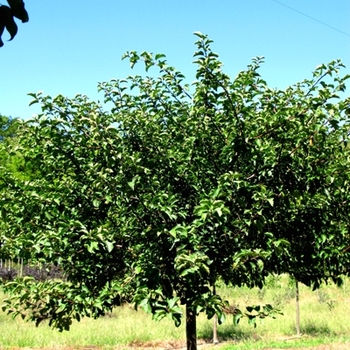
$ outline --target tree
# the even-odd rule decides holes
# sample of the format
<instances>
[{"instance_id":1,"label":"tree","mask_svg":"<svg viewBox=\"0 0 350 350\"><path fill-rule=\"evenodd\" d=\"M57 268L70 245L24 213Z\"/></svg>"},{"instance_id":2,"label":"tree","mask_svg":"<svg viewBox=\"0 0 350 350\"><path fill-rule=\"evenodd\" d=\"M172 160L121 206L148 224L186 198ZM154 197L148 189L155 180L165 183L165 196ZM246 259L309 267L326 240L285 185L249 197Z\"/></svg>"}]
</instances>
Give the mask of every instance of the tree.
<instances>
[{"instance_id":1,"label":"tree","mask_svg":"<svg viewBox=\"0 0 350 350\"><path fill-rule=\"evenodd\" d=\"M17 139L16 137L17 131L20 125L20 120L5 116L0 114L0 190L6 191L10 174L16 178L29 179L32 172L30 165L26 163L22 155L16 151ZM0 259L7 258L7 255L3 248L0 251ZM3 220L0 219L0 233L4 224ZM2 237L0 237L0 248L3 243Z\"/></svg>"},{"instance_id":2,"label":"tree","mask_svg":"<svg viewBox=\"0 0 350 350\"><path fill-rule=\"evenodd\" d=\"M14 171L16 167L16 161L11 157L9 153L8 148L12 141L16 131L17 125L17 120L4 116L0 115L0 175L6 169L7 171L11 170ZM0 180L1 182L1 177Z\"/></svg>"},{"instance_id":3,"label":"tree","mask_svg":"<svg viewBox=\"0 0 350 350\"><path fill-rule=\"evenodd\" d=\"M21 120L16 118L14 119L10 117L4 116L0 114L0 182L2 181L6 184L5 173L10 172L16 177L24 179L29 179L30 176L34 171L29 163L25 161L24 157L17 150L17 133L21 125Z\"/></svg>"},{"instance_id":4,"label":"tree","mask_svg":"<svg viewBox=\"0 0 350 350\"><path fill-rule=\"evenodd\" d=\"M124 57L133 65L144 60L146 71L159 68L159 76L135 76L98 84L112 110L107 111L81 94L72 99L32 94L34 103L41 103L43 113L28 123L19 136L21 152L41 173L29 181L11 179L1 197L1 214L6 225L4 245L12 254L43 263L60 265L66 276L66 281L51 281L39 283L27 278L7 284L6 289L11 295L4 309L39 323L46 318L51 326L68 330L72 319L83 316L98 317L126 299L150 312L156 320L170 316L178 326L182 315L181 304L186 306L186 324L188 349L196 349L196 315L203 310L210 319L215 313L222 321L224 301L212 290L217 280L235 285L262 286L265 276L272 272L303 271L309 285L343 272L342 259L348 258L345 224L347 216L341 205L348 205L347 185L349 170L347 141L349 121L346 114L350 99L335 103L336 91L344 90L346 77L340 77L337 70L344 65L338 60L317 68L312 78L283 91L270 89L258 73L263 58L257 58L233 80L222 72L222 64L210 46L211 42L206 35L195 33L198 38L194 61L197 66L196 81L192 87L184 83L184 76L167 63L163 54L127 52ZM265 317L273 312L271 305L248 307L246 312L238 310L233 318L237 324L244 315L253 323L256 317ZM302 250L300 262L293 255L298 249ZM294 237L291 230L294 224L299 225ZM332 236L323 235L327 228L329 224ZM326 81L333 76L333 85Z\"/></svg>"},{"instance_id":5,"label":"tree","mask_svg":"<svg viewBox=\"0 0 350 350\"><path fill-rule=\"evenodd\" d=\"M17 125L17 119L12 119L14 118L4 116L0 114L0 142L4 142L15 136Z\"/></svg>"},{"instance_id":6,"label":"tree","mask_svg":"<svg viewBox=\"0 0 350 350\"><path fill-rule=\"evenodd\" d=\"M1 48L4 44L1 37L5 28L9 32L10 36L10 41L16 36L18 29L17 25L14 19L14 17L18 18L24 23L29 21L29 17L27 12L25 8L23 0L7 0L9 6L4 5L0 5L0 46Z\"/></svg>"}]
</instances>

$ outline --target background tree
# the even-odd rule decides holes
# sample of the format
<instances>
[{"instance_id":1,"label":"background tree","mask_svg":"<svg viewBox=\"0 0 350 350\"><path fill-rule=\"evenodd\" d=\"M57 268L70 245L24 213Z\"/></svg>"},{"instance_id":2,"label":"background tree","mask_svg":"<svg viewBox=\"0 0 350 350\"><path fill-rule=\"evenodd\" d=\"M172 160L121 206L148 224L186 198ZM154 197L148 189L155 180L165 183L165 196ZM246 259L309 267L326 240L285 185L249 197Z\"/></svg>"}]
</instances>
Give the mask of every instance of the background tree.
<instances>
[{"instance_id":1,"label":"background tree","mask_svg":"<svg viewBox=\"0 0 350 350\"><path fill-rule=\"evenodd\" d=\"M289 90L280 95L284 100L288 100L297 107L298 114L288 116L293 119L292 123L283 123L279 126L285 129L292 128L299 137L289 138L288 133L282 133L278 140L280 147L279 160L276 166L285 168L287 172L283 178L274 178L275 171L271 180L276 183L284 182L284 191L275 190L279 195L274 201L285 201L290 210L284 211L280 219L284 224L279 228L280 235L291 243L290 255L277 270L278 273L290 273L295 280L297 305L296 330L300 335L299 294L298 281L317 289L326 276L334 281L338 285L342 283L341 270L345 273L348 268L348 255L343 253L346 249L346 235L349 230L349 222L346 217L349 212L349 153L347 148L348 130L348 116L346 112L350 106L348 98L338 104L328 102L339 98L339 93L345 90L344 81L350 77L346 75L343 79L335 78L338 84L332 84L332 79L327 78L337 74L341 65L339 61L334 61L327 65L321 65L313 72L313 79L307 79L295 86L292 97ZM295 96L304 96L303 101ZM294 196L288 195L292 191ZM286 113L283 109L280 113ZM306 143L305 138L310 139Z\"/></svg>"},{"instance_id":2,"label":"background tree","mask_svg":"<svg viewBox=\"0 0 350 350\"><path fill-rule=\"evenodd\" d=\"M5 192L8 188L9 183L13 177L24 179L29 179L30 175L33 171L29 163L26 163L23 156L16 150L17 143L17 133L21 123L20 119L15 119L6 116L0 115L0 193ZM8 258L8 254L5 251L5 249L0 249L0 259L4 259ZM0 233L4 227L4 223L0 216ZM3 243L3 237L0 237L0 248Z\"/></svg>"},{"instance_id":3,"label":"background tree","mask_svg":"<svg viewBox=\"0 0 350 350\"><path fill-rule=\"evenodd\" d=\"M0 114L0 142L3 142L7 139L5 138L10 138L15 136L16 132L17 123L17 119L12 119L14 118L4 116Z\"/></svg>"},{"instance_id":4,"label":"background tree","mask_svg":"<svg viewBox=\"0 0 350 350\"><path fill-rule=\"evenodd\" d=\"M7 301L7 310L40 323L44 318L59 329L68 329L72 319L84 316L98 317L126 299L150 312L156 320L170 316L178 326L182 313L180 304L185 305L188 349L196 349L196 314L203 310L210 318L216 313L221 321L224 301L212 291L216 280L235 285L262 286L265 276L272 272L305 271L309 285L343 272L342 258L348 258L344 225L347 215L340 207L347 198L347 162L348 120L344 112L350 101L331 102L331 89L344 90L346 77L337 76L341 61L331 62L320 76L316 71L312 79L282 91L270 89L257 72L263 58L257 58L233 80L222 72L222 64L210 47L211 40L197 32L195 62L197 66L196 81L191 87L184 83L184 75L166 63L165 55L133 52L124 54L132 66L142 60L147 70L158 68L159 76L135 76L99 84L112 111L104 111L100 105L79 94L73 99L32 94L34 103L42 103L42 114L28 123L19 136L21 152L41 173L29 181L13 180L1 198L1 214L6 224L6 249L27 259L61 266L68 281L36 282L28 278L7 284L6 291L13 294ZM255 317L266 317L273 309L268 305L235 312L235 322L245 315L254 323ZM300 261L292 255L299 249L303 250ZM320 261L325 252L329 253L325 263ZM344 174L332 181L341 168ZM326 77L332 77L333 85L326 83Z\"/></svg>"},{"instance_id":5,"label":"background tree","mask_svg":"<svg viewBox=\"0 0 350 350\"><path fill-rule=\"evenodd\" d=\"M28 179L34 171L30 163L25 160L23 155L19 153L17 149L18 143L18 139L17 135L19 130L22 126L22 121L19 119L15 119L6 116L0 115L0 181L2 181L6 184L9 179L4 178L6 177L5 173L10 172L16 177L24 179Z\"/></svg>"},{"instance_id":6,"label":"background tree","mask_svg":"<svg viewBox=\"0 0 350 350\"><path fill-rule=\"evenodd\" d=\"M24 23L29 21L29 17L27 12L25 8L23 0L7 0L9 6L4 5L0 5L0 46L1 48L4 44L1 38L4 30L6 28L10 35L10 41L16 36L18 29L17 25L14 19L14 17L18 18Z\"/></svg>"},{"instance_id":7,"label":"background tree","mask_svg":"<svg viewBox=\"0 0 350 350\"><path fill-rule=\"evenodd\" d=\"M18 176L20 171L23 170L23 160L14 150L16 142L16 131L18 127L18 120L8 117L0 115L0 186L6 190L7 180L7 173L10 172Z\"/></svg>"}]
</instances>

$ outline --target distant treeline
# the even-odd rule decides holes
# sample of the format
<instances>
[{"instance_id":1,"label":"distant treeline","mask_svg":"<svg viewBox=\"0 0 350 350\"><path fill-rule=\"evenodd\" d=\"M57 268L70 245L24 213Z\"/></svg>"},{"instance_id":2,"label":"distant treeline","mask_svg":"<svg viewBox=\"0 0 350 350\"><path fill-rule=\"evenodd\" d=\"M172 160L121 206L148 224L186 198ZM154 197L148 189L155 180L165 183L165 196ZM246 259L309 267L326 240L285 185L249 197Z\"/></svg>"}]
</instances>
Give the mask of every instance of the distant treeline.
<instances>
[{"instance_id":1,"label":"distant treeline","mask_svg":"<svg viewBox=\"0 0 350 350\"><path fill-rule=\"evenodd\" d=\"M61 268L57 266L34 266L21 263L23 262L16 263L11 260L0 260L0 280L3 282L11 281L18 277L22 277L29 276L39 281L43 281L53 279L64 279Z\"/></svg>"}]
</instances>

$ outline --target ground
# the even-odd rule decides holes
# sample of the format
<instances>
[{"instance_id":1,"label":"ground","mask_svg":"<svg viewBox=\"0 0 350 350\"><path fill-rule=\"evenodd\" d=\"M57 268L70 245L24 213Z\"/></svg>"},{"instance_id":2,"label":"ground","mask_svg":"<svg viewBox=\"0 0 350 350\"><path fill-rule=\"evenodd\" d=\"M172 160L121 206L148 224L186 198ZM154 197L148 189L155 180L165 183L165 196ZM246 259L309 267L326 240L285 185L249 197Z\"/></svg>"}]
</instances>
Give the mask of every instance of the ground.
<instances>
[{"instance_id":1,"label":"ground","mask_svg":"<svg viewBox=\"0 0 350 350\"><path fill-rule=\"evenodd\" d=\"M264 348L260 350L349 350L350 346L349 344L330 344L328 345L322 345L309 347L297 348ZM168 343L166 344L162 344L164 346L160 346L161 344L158 344L154 346L144 346L122 347L116 347L115 350L127 349L130 350L183 350L187 347L182 344L172 344ZM99 350L99 347L95 346L90 346L88 347L82 347L77 349L73 348L57 348L53 349L49 348L37 349L26 348L22 348L10 349L13 350ZM198 349L215 349L216 346L207 343L205 344L198 344ZM219 345L217 349L220 349Z\"/></svg>"},{"instance_id":2,"label":"ground","mask_svg":"<svg viewBox=\"0 0 350 350\"><path fill-rule=\"evenodd\" d=\"M186 343L182 341L173 341L171 342L152 342L140 344L132 344L132 347L129 347L128 350L186 350ZM330 344L328 345L323 345L307 347L297 348L264 348L260 350L350 350L350 344ZM222 345L227 345L227 343L221 343L216 346L210 343L201 342L199 341L197 345L199 350L213 350L222 348ZM97 348L91 347L87 347L78 350L97 350ZM232 349L234 349L234 345L232 345Z\"/></svg>"},{"instance_id":3,"label":"ground","mask_svg":"<svg viewBox=\"0 0 350 350\"><path fill-rule=\"evenodd\" d=\"M139 344L136 343L126 347L122 346L115 347L115 350L186 350L186 344L182 341L171 341L169 342L151 342ZM267 347L259 350L350 350L350 344L335 344L322 345L298 348L269 348ZM90 345L92 346L88 346L77 348L66 347L48 348L37 349L27 348L14 348L9 350L99 350L101 349L97 346ZM222 348L223 345L227 345L227 343L221 343L216 346L212 344L203 342L198 342L197 346L199 350L213 350ZM234 344L232 344L232 349L234 349Z\"/></svg>"}]
</instances>

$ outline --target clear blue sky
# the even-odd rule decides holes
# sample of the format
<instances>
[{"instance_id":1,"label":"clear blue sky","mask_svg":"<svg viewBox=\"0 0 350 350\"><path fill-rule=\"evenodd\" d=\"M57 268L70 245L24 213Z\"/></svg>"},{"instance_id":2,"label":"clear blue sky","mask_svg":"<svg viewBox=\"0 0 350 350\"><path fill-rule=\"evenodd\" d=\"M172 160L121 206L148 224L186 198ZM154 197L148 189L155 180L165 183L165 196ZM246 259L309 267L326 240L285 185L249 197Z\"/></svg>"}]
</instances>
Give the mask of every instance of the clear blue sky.
<instances>
[{"instance_id":1,"label":"clear blue sky","mask_svg":"<svg viewBox=\"0 0 350 350\"><path fill-rule=\"evenodd\" d=\"M35 105L29 108L30 97L26 93L42 90L49 95L62 94L71 97L78 93L86 94L93 99L103 99L102 95L97 93L97 82L124 77L133 73L127 61L121 61L122 54L127 50L148 51L167 54L168 62L183 72L191 83L194 79L195 67L192 63L192 55L195 49L193 32L200 31L214 40L213 49L219 54L226 73L233 77L250 63L253 56L265 56L265 63L260 72L270 86L283 89L287 86L309 77L316 66L334 59L341 58L347 66L343 73L350 73L350 0L279 0L284 6L273 0L93 0L65 0L53 1L25 0L30 19L26 24L18 23L19 31L14 40L6 43L0 50L0 114L27 119L41 110ZM322 24L306 16L312 17L328 25ZM3 39L8 39L8 33L4 33ZM305 14L294 11L286 5ZM6 0L0 0L5 6ZM338 31L327 26L335 27Z\"/></svg>"}]
</instances>

